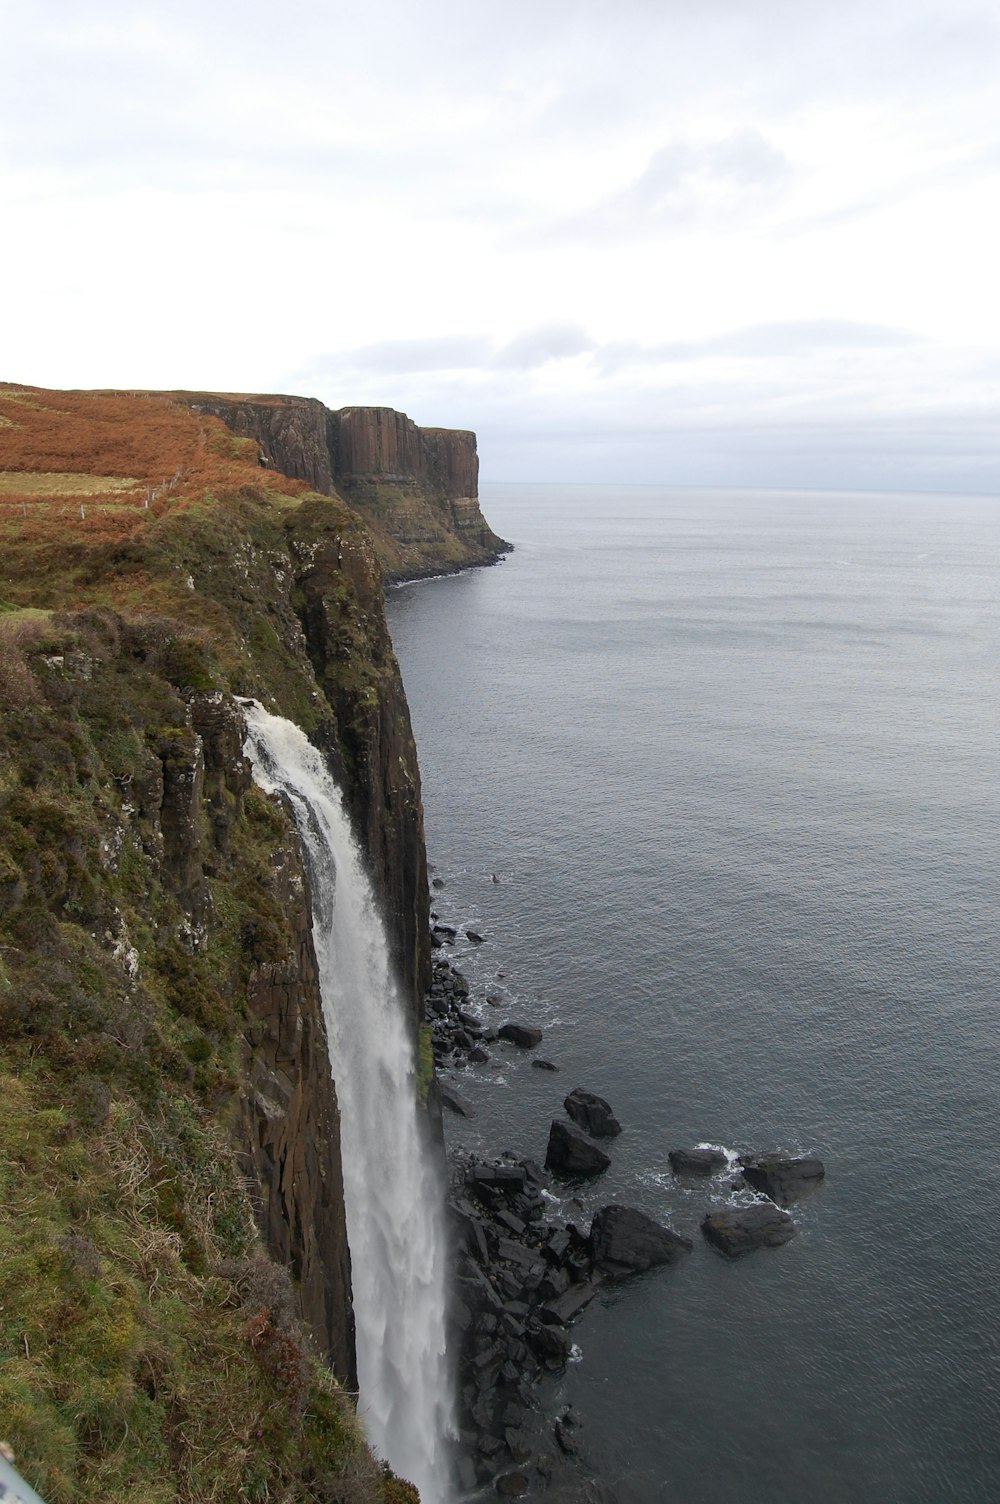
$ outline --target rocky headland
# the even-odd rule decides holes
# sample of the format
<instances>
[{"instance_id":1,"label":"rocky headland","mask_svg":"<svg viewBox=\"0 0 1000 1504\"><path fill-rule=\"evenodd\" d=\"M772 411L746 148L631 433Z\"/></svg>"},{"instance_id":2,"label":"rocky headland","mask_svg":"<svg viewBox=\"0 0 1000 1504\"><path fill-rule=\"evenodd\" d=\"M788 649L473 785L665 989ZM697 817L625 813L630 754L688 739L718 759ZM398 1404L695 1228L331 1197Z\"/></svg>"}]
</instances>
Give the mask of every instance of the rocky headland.
<instances>
[{"instance_id":1,"label":"rocky headland","mask_svg":"<svg viewBox=\"0 0 1000 1504\"><path fill-rule=\"evenodd\" d=\"M330 1074L310 919L309 877L291 815L253 785L244 751L243 696L303 726L337 775L381 901L415 1039L430 978L429 912L419 775L408 712L383 613L383 582L411 559L434 571L498 556L475 502L475 439L426 433L393 414L391 440L374 442L383 420L339 418L292 399L279 426L239 434L208 410L161 395L59 392L0 385L0 887L0 1071L5 1099L0 1217L0 1417L21 1469L51 1504L113 1498L343 1500L405 1504L416 1492L370 1456L354 1414L355 1361L350 1258L345 1229L337 1090ZM384 482L444 520L409 542L373 532L332 481L364 487ZM317 431L328 468L294 478ZM428 1138L438 1134L426 1078ZM281 414L250 398L244 412Z\"/></svg>"},{"instance_id":2,"label":"rocky headland","mask_svg":"<svg viewBox=\"0 0 1000 1504\"><path fill-rule=\"evenodd\" d=\"M478 455L473 431L419 427L405 414L383 407L350 407L331 411L318 400L291 396L256 396L200 392L171 393L200 413L217 415L234 434L255 440L260 464L305 482L321 495L339 494L365 519L388 581L409 580L497 562L511 547L494 533L481 512L478 497Z\"/></svg>"}]
</instances>

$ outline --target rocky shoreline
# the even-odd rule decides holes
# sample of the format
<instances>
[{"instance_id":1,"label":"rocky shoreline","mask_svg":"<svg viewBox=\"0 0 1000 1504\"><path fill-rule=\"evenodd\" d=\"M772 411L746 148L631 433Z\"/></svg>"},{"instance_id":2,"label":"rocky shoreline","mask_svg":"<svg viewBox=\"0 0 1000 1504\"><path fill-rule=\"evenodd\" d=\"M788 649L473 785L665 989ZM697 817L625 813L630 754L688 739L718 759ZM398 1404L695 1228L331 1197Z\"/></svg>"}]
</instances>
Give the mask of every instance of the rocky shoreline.
<instances>
[{"instance_id":1,"label":"rocky shoreline","mask_svg":"<svg viewBox=\"0 0 1000 1504\"><path fill-rule=\"evenodd\" d=\"M577 1414L567 1409L546 1410L543 1381L559 1375L574 1356L572 1326L601 1289L687 1257L693 1244L635 1208L613 1203L573 1220L557 1215L562 1197L595 1180L612 1162L602 1146L622 1132L609 1103L584 1087L575 1087L563 1096L564 1117L552 1120L544 1165L506 1150L489 1155L454 1149L449 1156L449 1209L454 1273L449 1342L457 1355L459 1435L455 1466L462 1499L473 1501L501 1497L616 1504L615 1492L601 1479L599 1459L589 1457ZM819 1185L824 1173L821 1161L776 1153L736 1157L718 1149L699 1146L670 1152L671 1169L679 1180L703 1179L715 1188L753 1193L755 1199L707 1211L700 1228L707 1242L727 1258L787 1242L797 1230L787 1207ZM533 1052L542 1041L541 1029L512 1020L490 1028L473 1009L470 982L445 954L460 938L459 928L432 916L435 957L426 1010L436 1067L486 1065L496 1045ZM461 1118L473 1109L449 1085L438 1085L443 1109ZM474 948L484 941L477 930L460 932ZM532 1066L555 1071L554 1063L533 1055ZM501 1002L487 993L487 1005Z\"/></svg>"}]
</instances>

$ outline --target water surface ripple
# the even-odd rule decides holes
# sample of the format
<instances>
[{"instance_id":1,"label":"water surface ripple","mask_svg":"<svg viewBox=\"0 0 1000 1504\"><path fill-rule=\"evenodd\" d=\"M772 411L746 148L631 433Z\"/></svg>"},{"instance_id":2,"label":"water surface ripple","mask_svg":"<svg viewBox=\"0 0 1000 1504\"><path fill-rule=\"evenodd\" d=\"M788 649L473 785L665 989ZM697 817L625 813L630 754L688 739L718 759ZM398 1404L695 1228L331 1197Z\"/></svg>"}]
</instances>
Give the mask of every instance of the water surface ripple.
<instances>
[{"instance_id":1,"label":"water surface ripple","mask_svg":"<svg viewBox=\"0 0 1000 1504\"><path fill-rule=\"evenodd\" d=\"M560 1383L629 1504L855 1504L927 1504L1000 1498L1000 1335L996 1243L1000 1172L995 1130L1000 1059L997 816L1000 506L987 499L513 486L484 488L485 515L518 549L502 567L393 591L389 614L419 741L430 855L445 880L438 911L491 937L462 958L485 1014L541 1022L557 1076L506 1050L461 1082L478 1115L460 1128L470 1143L543 1156L549 1121L574 1084L607 1095L626 1128L586 1208L619 1198L695 1233L707 1197L673 1182L666 1151L696 1141L816 1151L828 1163L829 1181L800 1212L801 1235L784 1249L729 1265L699 1242L687 1265L629 1283L595 1303L573 1332L584 1356Z\"/></svg>"}]
</instances>

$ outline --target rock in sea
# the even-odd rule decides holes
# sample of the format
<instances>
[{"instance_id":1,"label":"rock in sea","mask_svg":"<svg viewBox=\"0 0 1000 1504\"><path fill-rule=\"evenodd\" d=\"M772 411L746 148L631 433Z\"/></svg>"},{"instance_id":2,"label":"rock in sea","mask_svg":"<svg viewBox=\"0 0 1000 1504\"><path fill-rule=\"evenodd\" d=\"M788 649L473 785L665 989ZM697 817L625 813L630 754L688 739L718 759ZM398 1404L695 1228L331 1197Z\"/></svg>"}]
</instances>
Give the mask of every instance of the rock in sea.
<instances>
[{"instance_id":1,"label":"rock in sea","mask_svg":"<svg viewBox=\"0 0 1000 1504\"><path fill-rule=\"evenodd\" d=\"M601 1097L579 1087L572 1090L564 1100L564 1107L569 1117L593 1137L610 1137L621 1133L621 1125L613 1114L609 1103Z\"/></svg>"},{"instance_id":2,"label":"rock in sea","mask_svg":"<svg viewBox=\"0 0 1000 1504\"><path fill-rule=\"evenodd\" d=\"M706 1215L701 1225L703 1233L707 1240L730 1258L738 1257L758 1248L781 1246L792 1238L796 1231L795 1225L788 1213L771 1204L757 1203L745 1207L729 1208Z\"/></svg>"},{"instance_id":3,"label":"rock in sea","mask_svg":"<svg viewBox=\"0 0 1000 1504\"><path fill-rule=\"evenodd\" d=\"M697 1147L695 1148L670 1151L668 1156L671 1167L675 1174L691 1176L712 1176L725 1170L728 1162L725 1154L720 1150Z\"/></svg>"},{"instance_id":4,"label":"rock in sea","mask_svg":"<svg viewBox=\"0 0 1000 1504\"><path fill-rule=\"evenodd\" d=\"M546 1168L561 1176L569 1177L593 1175L605 1170L610 1164L610 1159L596 1143L576 1127L555 1119L551 1125L545 1161Z\"/></svg>"},{"instance_id":5,"label":"rock in sea","mask_svg":"<svg viewBox=\"0 0 1000 1504\"><path fill-rule=\"evenodd\" d=\"M525 1049L535 1048L542 1040L542 1031L535 1027L514 1023L505 1023L497 1030L497 1037Z\"/></svg>"},{"instance_id":6,"label":"rock in sea","mask_svg":"<svg viewBox=\"0 0 1000 1504\"><path fill-rule=\"evenodd\" d=\"M625 1206L609 1205L598 1211L593 1220L590 1236L590 1246L594 1267L613 1280L623 1279L657 1265L675 1262L691 1251L692 1243L658 1223L642 1212Z\"/></svg>"},{"instance_id":7,"label":"rock in sea","mask_svg":"<svg viewBox=\"0 0 1000 1504\"><path fill-rule=\"evenodd\" d=\"M780 1206L789 1206L814 1191L825 1175L823 1163L816 1157L797 1157L779 1153L740 1157L740 1164L743 1176L748 1184L767 1195Z\"/></svg>"}]
</instances>

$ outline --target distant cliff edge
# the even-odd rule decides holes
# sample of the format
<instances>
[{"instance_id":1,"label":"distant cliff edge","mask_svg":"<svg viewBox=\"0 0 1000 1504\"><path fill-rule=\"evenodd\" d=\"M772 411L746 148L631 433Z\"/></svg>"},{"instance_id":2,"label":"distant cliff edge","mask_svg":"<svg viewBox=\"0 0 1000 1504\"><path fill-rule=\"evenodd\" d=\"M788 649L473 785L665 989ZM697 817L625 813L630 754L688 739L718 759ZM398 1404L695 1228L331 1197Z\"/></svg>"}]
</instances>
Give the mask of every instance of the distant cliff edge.
<instances>
[{"instance_id":1,"label":"distant cliff edge","mask_svg":"<svg viewBox=\"0 0 1000 1504\"><path fill-rule=\"evenodd\" d=\"M332 411L317 399L292 396L250 395L183 391L168 394L199 412L218 416L236 435L257 441L262 463L327 495L338 493L366 520L388 581L411 579L497 562L512 546L494 533L483 516L478 502L478 457L473 431L419 427L406 415L389 408L352 406Z\"/></svg>"},{"instance_id":2,"label":"distant cliff edge","mask_svg":"<svg viewBox=\"0 0 1000 1504\"><path fill-rule=\"evenodd\" d=\"M388 1473L365 1446L351 1396L357 1387L351 1266L343 1191L338 1083L332 1079L312 922L308 863L288 807L256 787L244 751L246 698L295 721L321 751L342 792L380 901L415 1038L430 977L429 909L419 775L406 702L383 611L383 564L363 519L341 498L259 465L259 443L164 395L67 392L0 383L0 1087L0 1435L48 1504L105 1504L110 1501L278 1499L295 1504L417 1504L415 1488Z\"/></svg>"}]
</instances>

